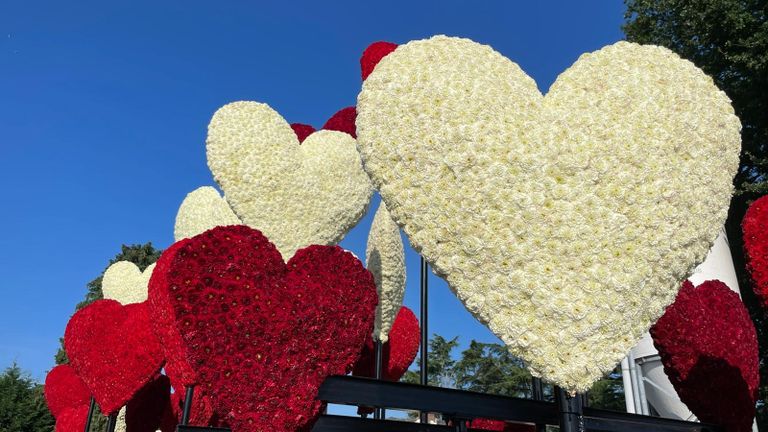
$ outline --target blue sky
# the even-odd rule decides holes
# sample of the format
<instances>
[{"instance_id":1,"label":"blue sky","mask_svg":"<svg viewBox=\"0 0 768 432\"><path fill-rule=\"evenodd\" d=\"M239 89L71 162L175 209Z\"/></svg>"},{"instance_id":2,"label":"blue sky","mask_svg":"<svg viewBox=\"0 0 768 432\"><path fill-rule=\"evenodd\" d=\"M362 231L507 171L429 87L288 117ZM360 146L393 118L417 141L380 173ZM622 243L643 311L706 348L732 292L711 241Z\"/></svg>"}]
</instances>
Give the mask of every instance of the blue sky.
<instances>
[{"instance_id":1,"label":"blue sky","mask_svg":"<svg viewBox=\"0 0 768 432\"><path fill-rule=\"evenodd\" d=\"M254 100L268 103L290 121L320 125L338 109L354 104L360 86L359 55L368 44L381 39L401 43L438 34L467 37L490 45L517 63L545 89L581 54L620 40L624 8L621 1L435 1L266 3L247 1L122 2L5 0L0 5L0 183L4 184L0 220L5 232L0 237L0 369L15 361L40 381L53 365L53 356L75 304L83 298L86 283L98 275L123 243L151 242L162 249L171 244L175 213L185 194L200 186L214 184L205 162L204 139L209 118L218 107L234 100ZM459 335L464 348L471 339L494 341L498 340L466 312L444 283L432 275L429 330L448 337ZM408 281L405 304L418 312L418 256L411 250L407 251ZM371 211L341 244L362 257L372 216Z\"/></svg>"}]
</instances>

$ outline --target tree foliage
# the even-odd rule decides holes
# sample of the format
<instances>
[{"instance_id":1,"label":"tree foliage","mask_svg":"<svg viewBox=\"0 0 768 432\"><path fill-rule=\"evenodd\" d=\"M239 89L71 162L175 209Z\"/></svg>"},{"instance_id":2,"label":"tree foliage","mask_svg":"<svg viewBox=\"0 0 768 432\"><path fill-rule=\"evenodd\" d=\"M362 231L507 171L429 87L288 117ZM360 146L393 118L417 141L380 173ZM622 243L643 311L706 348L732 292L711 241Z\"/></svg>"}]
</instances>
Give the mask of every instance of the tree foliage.
<instances>
[{"instance_id":1,"label":"tree foliage","mask_svg":"<svg viewBox=\"0 0 768 432\"><path fill-rule=\"evenodd\" d=\"M53 428L54 420L48 410L43 393L43 386L35 382L14 363L0 375L0 431L7 432L50 432Z\"/></svg>"}]
</instances>

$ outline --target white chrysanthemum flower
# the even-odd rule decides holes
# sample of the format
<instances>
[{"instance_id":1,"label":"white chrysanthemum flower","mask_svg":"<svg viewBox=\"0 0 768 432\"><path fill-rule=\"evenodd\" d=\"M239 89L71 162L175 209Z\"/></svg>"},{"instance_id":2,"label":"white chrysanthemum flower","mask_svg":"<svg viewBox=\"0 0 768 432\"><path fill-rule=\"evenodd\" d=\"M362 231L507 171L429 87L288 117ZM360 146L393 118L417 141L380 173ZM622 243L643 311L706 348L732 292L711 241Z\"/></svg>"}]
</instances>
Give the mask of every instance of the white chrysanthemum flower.
<instances>
[{"instance_id":1,"label":"white chrysanthemum flower","mask_svg":"<svg viewBox=\"0 0 768 432\"><path fill-rule=\"evenodd\" d=\"M365 82L358 98L357 141L366 168L393 217L412 242L467 307L529 365L532 373L567 389L583 391L618 362L672 301L683 279L703 260L726 218L740 150L740 124L727 98L700 69L665 48L621 42L583 56L557 79L545 97L521 68L489 47L464 39L441 36L405 44L383 59Z\"/></svg>"},{"instance_id":2,"label":"white chrysanthemum flower","mask_svg":"<svg viewBox=\"0 0 768 432\"><path fill-rule=\"evenodd\" d=\"M225 199L221 197L218 191L212 187L206 186L197 189L187 195L183 201L177 213L174 229L174 237L176 241L186 238L191 238L208 230L219 226L238 225L242 223L229 206Z\"/></svg>"},{"instance_id":3,"label":"white chrysanthemum flower","mask_svg":"<svg viewBox=\"0 0 768 432\"><path fill-rule=\"evenodd\" d=\"M126 407L122 407L119 412L117 416L117 420L115 426L115 432L127 432L126 415Z\"/></svg>"},{"instance_id":4,"label":"white chrysanthemum flower","mask_svg":"<svg viewBox=\"0 0 768 432\"><path fill-rule=\"evenodd\" d=\"M377 289L379 301L377 306L374 330L374 338L386 342L393 323L401 307L405 290L406 275L404 249L399 229L392 219L383 201L375 214L368 238L366 253L366 264L368 269L373 275Z\"/></svg>"},{"instance_id":5,"label":"white chrysanthemum flower","mask_svg":"<svg viewBox=\"0 0 768 432\"><path fill-rule=\"evenodd\" d=\"M115 300L124 305L143 302L147 299L148 293L148 286L149 280L155 267L154 263L148 266L142 273L134 263L127 261L119 261L111 265L105 272L102 281L102 289L104 298Z\"/></svg>"},{"instance_id":6,"label":"white chrysanthemum flower","mask_svg":"<svg viewBox=\"0 0 768 432\"><path fill-rule=\"evenodd\" d=\"M343 132L322 130L311 134L301 145L289 124L276 112L265 104L254 102L236 102L224 106L215 113L209 125L206 149L209 167L224 193L226 200L243 223L264 233L277 247L287 260L297 249L313 244L336 244L365 214L372 192L370 181L363 170L355 139Z\"/></svg>"}]
</instances>

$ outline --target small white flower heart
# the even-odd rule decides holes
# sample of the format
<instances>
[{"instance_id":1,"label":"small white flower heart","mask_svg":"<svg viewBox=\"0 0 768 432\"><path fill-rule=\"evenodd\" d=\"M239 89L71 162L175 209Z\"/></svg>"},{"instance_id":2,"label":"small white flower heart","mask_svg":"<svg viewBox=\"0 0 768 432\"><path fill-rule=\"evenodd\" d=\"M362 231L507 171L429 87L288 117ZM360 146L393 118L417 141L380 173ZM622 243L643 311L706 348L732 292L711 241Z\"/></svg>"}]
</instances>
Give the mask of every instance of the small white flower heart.
<instances>
[{"instance_id":1,"label":"small white flower heart","mask_svg":"<svg viewBox=\"0 0 768 432\"><path fill-rule=\"evenodd\" d=\"M376 284L379 301L377 307L374 328L374 337L382 342L386 342L393 323L401 307L405 290L406 275L404 249L399 228L392 219L383 201L375 214L369 233L366 250L366 266L373 276Z\"/></svg>"},{"instance_id":2,"label":"small white flower heart","mask_svg":"<svg viewBox=\"0 0 768 432\"><path fill-rule=\"evenodd\" d=\"M217 226L238 225L243 224L231 209L225 199L220 196L218 191L212 187L206 186L197 189L187 195L180 206L176 217L174 229L174 237L176 241L186 238L191 238Z\"/></svg>"},{"instance_id":3,"label":"small white flower heart","mask_svg":"<svg viewBox=\"0 0 768 432\"><path fill-rule=\"evenodd\" d=\"M301 143L290 125L276 112L265 104L254 102L236 102L224 106L215 113L209 125L206 146L209 167L235 214L247 225L264 233L277 247L285 258L290 258L298 248L313 244L336 244L365 214L372 192L370 181L363 170L355 139L343 132L323 130L314 132Z\"/></svg>"},{"instance_id":4,"label":"small white flower heart","mask_svg":"<svg viewBox=\"0 0 768 432\"><path fill-rule=\"evenodd\" d=\"M109 299L117 301L124 305L143 302L147 299L148 293L148 283L153 271L155 267L154 263L149 265L142 273L136 265L129 261L118 261L110 266L104 273L102 283L102 290L105 299Z\"/></svg>"},{"instance_id":5,"label":"small white flower heart","mask_svg":"<svg viewBox=\"0 0 768 432\"><path fill-rule=\"evenodd\" d=\"M545 97L520 67L488 47L466 39L441 36L402 45L378 64L358 95L357 139L365 167L392 215L416 247L474 315L504 341L512 353L524 359L532 373L571 391L586 391L594 381L613 368L673 300L681 282L705 256L726 218L740 151L740 125L727 98L702 71L665 48L621 42L584 56L558 77Z\"/></svg>"}]
</instances>

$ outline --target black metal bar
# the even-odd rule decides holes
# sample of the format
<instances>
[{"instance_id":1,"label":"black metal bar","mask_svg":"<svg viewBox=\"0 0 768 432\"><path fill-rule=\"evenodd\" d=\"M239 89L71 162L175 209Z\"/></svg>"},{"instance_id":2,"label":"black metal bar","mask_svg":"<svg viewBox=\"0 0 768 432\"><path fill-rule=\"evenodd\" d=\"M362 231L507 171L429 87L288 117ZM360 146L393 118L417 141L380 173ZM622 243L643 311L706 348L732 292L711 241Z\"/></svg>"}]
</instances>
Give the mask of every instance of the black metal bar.
<instances>
[{"instance_id":1,"label":"black metal bar","mask_svg":"<svg viewBox=\"0 0 768 432\"><path fill-rule=\"evenodd\" d=\"M428 350L429 344L428 321L428 265L424 258L420 257L420 321L421 328L420 383L424 386L428 386ZM420 419L421 423L428 423L428 412L420 412Z\"/></svg>"},{"instance_id":2,"label":"black metal bar","mask_svg":"<svg viewBox=\"0 0 768 432\"><path fill-rule=\"evenodd\" d=\"M374 341L375 372L375 377L378 381L382 379L382 369L383 351L382 342L377 337ZM374 419L382 419L382 413L381 408L374 408Z\"/></svg>"},{"instance_id":3,"label":"black metal bar","mask_svg":"<svg viewBox=\"0 0 768 432\"><path fill-rule=\"evenodd\" d=\"M543 384L540 378L536 377L532 377L532 396L534 400L539 401L544 401ZM546 424L542 423L536 423L535 427L537 432L546 432Z\"/></svg>"},{"instance_id":4,"label":"black metal bar","mask_svg":"<svg viewBox=\"0 0 768 432\"><path fill-rule=\"evenodd\" d=\"M449 416L468 419L479 418L486 418L524 422L557 424L557 413L554 404L526 399L484 394L445 388L396 382L382 381L366 378L347 376L333 376L326 379L319 390L318 399L332 403L381 407L439 413Z\"/></svg>"},{"instance_id":5,"label":"black metal bar","mask_svg":"<svg viewBox=\"0 0 768 432\"><path fill-rule=\"evenodd\" d=\"M556 398L559 414L559 424L561 432L585 432L584 424L583 409L581 399L578 394L571 395L561 388L556 387Z\"/></svg>"},{"instance_id":6,"label":"black metal bar","mask_svg":"<svg viewBox=\"0 0 768 432\"><path fill-rule=\"evenodd\" d=\"M93 414L95 407L95 400L93 396L91 396L90 401L89 408L86 421L84 432L90 432L90 430L92 419Z\"/></svg>"},{"instance_id":7,"label":"black metal bar","mask_svg":"<svg viewBox=\"0 0 768 432\"><path fill-rule=\"evenodd\" d=\"M194 394L194 386L191 385L186 388L186 390L184 402L182 416L180 424L183 425L188 425L189 421Z\"/></svg>"},{"instance_id":8,"label":"black metal bar","mask_svg":"<svg viewBox=\"0 0 768 432\"><path fill-rule=\"evenodd\" d=\"M311 430L311 432L414 432L455 432L454 426L432 425L399 421L376 420L342 416L325 415L320 417Z\"/></svg>"},{"instance_id":9,"label":"black metal bar","mask_svg":"<svg viewBox=\"0 0 768 432\"><path fill-rule=\"evenodd\" d=\"M113 414L109 416L107 426L107 432L114 432L116 427L117 419L117 414Z\"/></svg>"}]
</instances>

